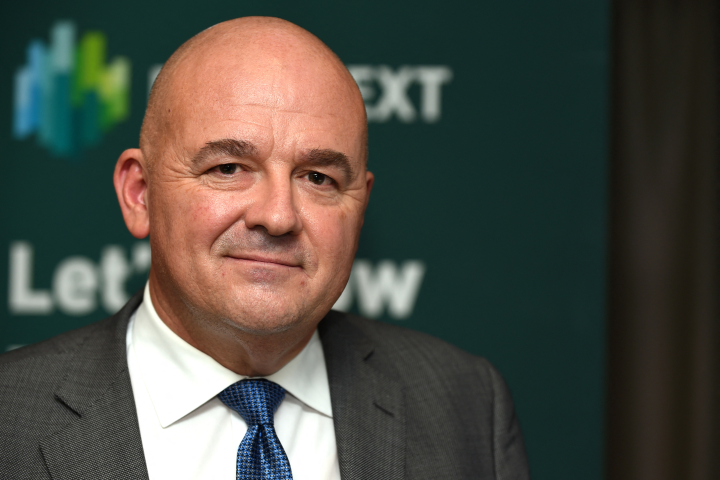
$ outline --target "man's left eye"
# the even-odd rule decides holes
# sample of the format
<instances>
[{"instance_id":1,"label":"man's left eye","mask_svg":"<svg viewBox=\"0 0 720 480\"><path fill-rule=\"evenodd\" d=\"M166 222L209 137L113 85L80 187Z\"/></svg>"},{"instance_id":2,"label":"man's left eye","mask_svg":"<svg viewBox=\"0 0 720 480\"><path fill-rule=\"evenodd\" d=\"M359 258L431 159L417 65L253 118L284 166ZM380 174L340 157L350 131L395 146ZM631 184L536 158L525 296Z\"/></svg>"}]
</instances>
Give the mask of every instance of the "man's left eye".
<instances>
[{"instance_id":1,"label":"man's left eye","mask_svg":"<svg viewBox=\"0 0 720 480\"><path fill-rule=\"evenodd\" d=\"M308 179L313 183L317 185L327 185L333 183L332 179L326 175L316 172L312 172L308 174Z\"/></svg>"}]
</instances>

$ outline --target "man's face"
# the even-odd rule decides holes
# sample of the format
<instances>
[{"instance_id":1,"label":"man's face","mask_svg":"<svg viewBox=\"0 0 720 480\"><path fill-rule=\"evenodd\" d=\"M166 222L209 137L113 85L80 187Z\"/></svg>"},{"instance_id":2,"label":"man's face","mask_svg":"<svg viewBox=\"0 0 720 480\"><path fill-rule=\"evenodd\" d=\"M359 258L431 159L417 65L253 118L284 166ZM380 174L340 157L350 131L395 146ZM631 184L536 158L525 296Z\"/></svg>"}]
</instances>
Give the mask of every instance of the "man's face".
<instances>
[{"instance_id":1,"label":"man's face","mask_svg":"<svg viewBox=\"0 0 720 480\"><path fill-rule=\"evenodd\" d=\"M293 62L291 58L264 58L260 60L214 59L211 53L178 72L168 113L171 121L162 149L157 147L149 177L147 196L153 257L152 288L176 309L185 310L193 319L258 334L280 332L301 322L316 323L332 306L348 279L373 178L364 168L363 120L357 99L341 77L325 72L311 62Z\"/></svg>"}]
</instances>

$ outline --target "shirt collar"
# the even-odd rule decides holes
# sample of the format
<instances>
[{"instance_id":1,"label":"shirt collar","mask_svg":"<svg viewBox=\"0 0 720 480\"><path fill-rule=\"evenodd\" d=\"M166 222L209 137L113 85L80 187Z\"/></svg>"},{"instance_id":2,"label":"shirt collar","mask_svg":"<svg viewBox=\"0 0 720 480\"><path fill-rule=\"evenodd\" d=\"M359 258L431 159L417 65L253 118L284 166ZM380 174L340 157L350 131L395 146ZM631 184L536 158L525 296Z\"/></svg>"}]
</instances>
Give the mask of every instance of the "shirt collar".
<instances>
[{"instance_id":1,"label":"shirt collar","mask_svg":"<svg viewBox=\"0 0 720 480\"><path fill-rule=\"evenodd\" d=\"M152 303L149 292L149 284L146 284L143 300L135 314L132 324L132 343L140 372L160 423L163 428L172 424L213 398L228 386L247 377L237 374L226 368L209 356L190 345L174 333L159 317ZM322 414L332 418L329 384L321 342L317 329L304 349L279 371L264 378L279 384L290 394L306 405Z\"/></svg>"}]
</instances>

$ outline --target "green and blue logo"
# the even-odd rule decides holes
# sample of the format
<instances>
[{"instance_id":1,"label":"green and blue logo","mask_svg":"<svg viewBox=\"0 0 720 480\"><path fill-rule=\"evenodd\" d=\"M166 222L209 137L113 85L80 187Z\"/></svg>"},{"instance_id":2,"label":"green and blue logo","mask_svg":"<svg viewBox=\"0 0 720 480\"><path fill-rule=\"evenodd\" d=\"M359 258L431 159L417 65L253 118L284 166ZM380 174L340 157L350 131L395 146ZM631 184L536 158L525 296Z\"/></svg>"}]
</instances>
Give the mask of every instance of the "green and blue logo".
<instances>
[{"instance_id":1,"label":"green and blue logo","mask_svg":"<svg viewBox=\"0 0 720 480\"><path fill-rule=\"evenodd\" d=\"M66 157L74 156L84 148L98 144L103 134L128 117L129 112L131 64L126 57L115 57L109 64L105 63L107 41L103 32L89 31L76 43L76 27L72 21L59 21L51 28L49 45L39 39L32 40L27 49L27 64L16 70L15 79L13 132L14 138L21 140L35 134L37 141L57 156Z\"/></svg>"}]
</instances>

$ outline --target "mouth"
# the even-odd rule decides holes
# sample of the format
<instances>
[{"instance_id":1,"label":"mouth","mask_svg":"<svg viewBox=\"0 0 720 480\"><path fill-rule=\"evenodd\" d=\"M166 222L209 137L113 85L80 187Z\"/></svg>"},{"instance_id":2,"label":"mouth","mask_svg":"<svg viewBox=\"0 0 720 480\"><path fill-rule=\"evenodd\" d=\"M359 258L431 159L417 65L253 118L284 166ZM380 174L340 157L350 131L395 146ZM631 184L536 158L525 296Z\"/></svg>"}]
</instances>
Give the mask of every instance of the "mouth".
<instances>
[{"instance_id":1,"label":"mouth","mask_svg":"<svg viewBox=\"0 0 720 480\"><path fill-rule=\"evenodd\" d=\"M258 255L228 255L227 258L245 263L252 264L259 267L276 267L297 268L301 268L301 265L296 261L292 259L280 258L270 256Z\"/></svg>"}]
</instances>

